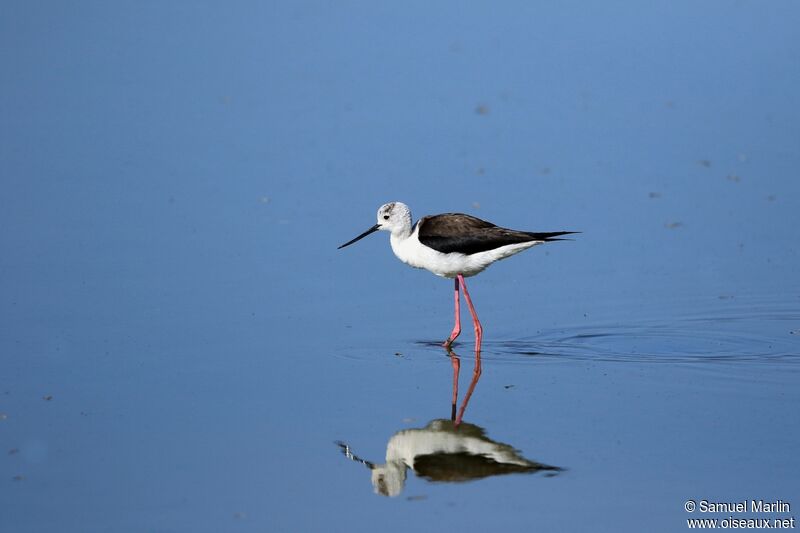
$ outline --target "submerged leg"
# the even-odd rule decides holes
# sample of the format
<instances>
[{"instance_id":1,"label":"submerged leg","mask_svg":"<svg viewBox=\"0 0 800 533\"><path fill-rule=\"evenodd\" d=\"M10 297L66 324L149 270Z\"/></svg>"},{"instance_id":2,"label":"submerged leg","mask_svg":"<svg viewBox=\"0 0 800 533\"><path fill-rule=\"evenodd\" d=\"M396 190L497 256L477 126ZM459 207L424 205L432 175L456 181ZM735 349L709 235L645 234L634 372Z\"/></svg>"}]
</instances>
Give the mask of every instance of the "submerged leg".
<instances>
[{"instance_id":1,"label":"submerged leg","mask_svg":"<svg viewBox=\"0 0 800 533\"><path fill-rule=\"evenodd\" d=\"M447 339L443 344L445 348L449 349L453 342L459 335L461 330L460 319L460 309L459 286L459 280L457 277L454 281L455 288L454 292L455 298L455 324L453 329L451 333Z\"/></svg>"},{"instance_id":2,"label":"submerged leg","mask_svg":"<svg viewBox=\"0 0 800 533\"><path fill-rule=\"evenodd\" d=\"M470 297L462 274L458 274L457 278L457 282L460 283L473 320L475 335L475 344L476 358L479 362L480 356L482 333L482 327L479 321Z\"/></svg>"}]
</instances>

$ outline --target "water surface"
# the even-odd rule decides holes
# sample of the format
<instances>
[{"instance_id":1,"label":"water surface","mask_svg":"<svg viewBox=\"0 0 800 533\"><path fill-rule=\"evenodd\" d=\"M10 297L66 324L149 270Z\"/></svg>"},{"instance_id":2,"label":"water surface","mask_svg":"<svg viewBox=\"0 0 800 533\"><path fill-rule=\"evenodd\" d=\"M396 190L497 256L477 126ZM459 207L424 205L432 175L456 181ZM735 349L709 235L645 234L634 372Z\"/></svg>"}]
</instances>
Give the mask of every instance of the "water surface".
<instances>
[{"instance_id":1,"label":"water surface","mask_svg":"<svg viewBox=\"0 0 800 533\"><path fill-rule=\"evenodd\" d=\"M483 6L351 3L47 3L9 2L0 23L4 80L0 87L0 228L0 529L10 531L486 531L678 531L686 528L685 501L783 500L799 507L800 263L797 234L800 210L797 5L790 3L679 2L660 9L635 3ZM574 240L534 248L467 280L485 331L481 374L463 411L463 430L452 428L454 360L439 345L452 327L452 283L397 262L383 233L338 252L335 247L371 225L380 203L402 200L418 215L462 211L510 227L539 231L581 230ZM460 362L457 416L474 374L469 314L455 350ZM392 472L406 474L399 490L377 490L368 464L387 465L387 450L414 463L393 462ZM440 436L455 446L449 456L430 447ZM461 436L483 452L468 454Z\"/></svg>"}]
</instances>

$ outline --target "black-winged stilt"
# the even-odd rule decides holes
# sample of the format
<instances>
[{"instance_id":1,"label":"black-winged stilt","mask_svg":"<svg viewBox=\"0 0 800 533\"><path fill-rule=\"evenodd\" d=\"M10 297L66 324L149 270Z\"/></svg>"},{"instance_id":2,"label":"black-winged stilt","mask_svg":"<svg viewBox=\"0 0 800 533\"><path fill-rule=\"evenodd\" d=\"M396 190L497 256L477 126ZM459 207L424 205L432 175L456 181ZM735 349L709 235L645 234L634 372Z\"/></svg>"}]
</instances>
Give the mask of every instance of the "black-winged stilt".
<instances>
[{"instance_id":1,"label":"black-winged stilt","mask_svg":"<svg viewBox=\"0 0 800 533\"><path fill-rule=\"evenodd\" d=\"M400 202L391 202L381 206L377 213L377 223L365 232L338 247L340 249L350 245L376 231L389 231L392 250L401 261L413 267L425 269L437 275L455 280L455 326L443 345L448 350L461 331L459 297L459 286L462 290L474 323L476 356L479 357L482 337L482 329L463 278L476 275L495 262L542 243L561 240L557 237L577 232L564 231L554 232L531 232L506 229L472 216L458 213L449 213L423 217L412 225L412 216L408 206Z\"/></svg>"}]
</instances>

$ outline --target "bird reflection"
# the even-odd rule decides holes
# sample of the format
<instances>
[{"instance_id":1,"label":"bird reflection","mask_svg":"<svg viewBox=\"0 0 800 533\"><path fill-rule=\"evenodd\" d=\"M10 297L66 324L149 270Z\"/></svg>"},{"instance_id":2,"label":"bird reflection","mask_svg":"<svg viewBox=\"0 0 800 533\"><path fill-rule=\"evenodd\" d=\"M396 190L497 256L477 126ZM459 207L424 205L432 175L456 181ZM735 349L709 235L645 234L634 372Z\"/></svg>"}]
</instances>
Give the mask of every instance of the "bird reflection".
<instances>
[{"instance_id":1,"label":"bird reflection","mask_svg":"<svg viewBox=\"0 0 800 533\"><path fill-rule=\"evenodd\" d=\"M473 376L461 407L457 411L458 381L461 359L455 354L449 351L454 371L451 419L434 419L424 427L400 430L391 437L387 444L385 464L378 464L357 456L345 442L337 442L343 454L349 459L362 464L371 471L371 480L376 493L387 496L398 496L405 486L408 469L412 470L419 476L431 482L465 482L503 474L544 472L550 476L558 474L561 468L530 460L524 457L510 445L492 440L487 436L484 427L462 421L463 415L481 374L479 359L473 371Z\"/></svg>"}]
</instances>

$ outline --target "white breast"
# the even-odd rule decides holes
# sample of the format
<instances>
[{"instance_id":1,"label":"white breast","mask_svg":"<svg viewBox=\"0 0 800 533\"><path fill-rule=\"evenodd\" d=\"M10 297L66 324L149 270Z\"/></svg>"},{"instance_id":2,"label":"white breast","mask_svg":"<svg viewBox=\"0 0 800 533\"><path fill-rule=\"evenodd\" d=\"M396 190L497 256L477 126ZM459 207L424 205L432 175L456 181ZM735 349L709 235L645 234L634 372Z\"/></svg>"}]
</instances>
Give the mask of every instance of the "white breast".
<instances>
[{"instance_id":1,"label":"white breast","mask_svg":"<svg viewBox=\"0 0 800 533\"><path fill-rule=\"evenodd\" d=\"M425 269L437 275L448 278L454 278L460 273L466 277L472 276L479 273L488 267L492 263L520 252L542 242L538 241L507 245L496 249L469 255L457 253L442 253L423 245L418 238L416 227L414 232L406 238L398 237L392 234L390 240L391 246L394 253L401 261L413 267Z\"/></svg>"}]
</instances>

